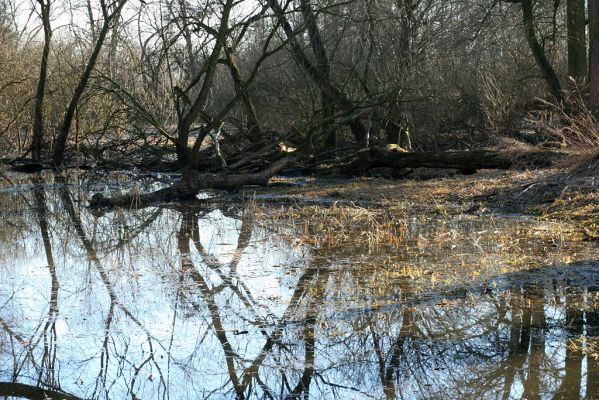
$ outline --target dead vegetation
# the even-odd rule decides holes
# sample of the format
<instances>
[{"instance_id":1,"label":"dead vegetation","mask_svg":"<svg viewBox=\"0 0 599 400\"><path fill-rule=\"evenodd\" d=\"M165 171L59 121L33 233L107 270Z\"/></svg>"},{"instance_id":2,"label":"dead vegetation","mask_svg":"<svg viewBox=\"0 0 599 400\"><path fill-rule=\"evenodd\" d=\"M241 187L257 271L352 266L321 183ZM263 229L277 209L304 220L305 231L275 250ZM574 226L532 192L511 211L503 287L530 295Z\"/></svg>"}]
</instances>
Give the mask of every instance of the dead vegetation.
<instances>
[{"instance_id":1,"label":"dead vegetation","mask_svg":"<svg viewBox=\"0 0 599 400\"><path fill-rule=\"evenodd\" d=\"M309 247L321 264L328 265L335 280L335 290L325 303L337 309L357 310L390 307L435 296L435 304L450 305L453 298L468 299L468 295L498 289L504 277L518 276L532 269L558 265L563 266L591 259L596 251L596 245L583 241L584 235L576 224L566 218L552 218L539 214L534 217L505 215L494 209L492 194L514 191L510 183L521 183L533 178L531 172L507 172L503 173L485 173L484 177L458 176L448 179L419 182L366 179L338 182L312 182L302 187L283 189L295 193L295 203L280 205L261 203L261 197L255 195L248 205L261 227L272 230L293 245ZM398 301L398 293L408 297ZM270 194L277 193L278 189L271 189Z\"/></svg>"},{"instance_id":2,"label":"dead vegetation","mask_svg":"<svg viewBox=\"0 0 599 400\"><path fill-rule=\"evenodd\" d=\"M284 207L268 211L268 223L275 222L291 228L294 244L326 249L349 247L355 248L360 247L365 249L369 252L377 249L386 248L396 249L401 245L404 237L405 229L404 216L402 211L392 207L386 208L369 208L343 204L335 204L331 206L313 205ZM253 207L255 213L265 214L265 209Z\"/></svg>"},{"instance_id":3,"label":"dead vegetation","mask_svg":"<svg viewBox=\"0 0 599 400\"><path fill-rule=\"evenodd\" d=\"M382 210L375 212L381 215L385 212L397 215L416 212L485 215L512 213L527 214L564 224L578 240L595 239L598 231L599 202L598 183L593 173L581 173L585 168L554 168L534 171L487 171L468 176L456 175L423 181L415 180L392 180L373 178L362 178L347 180L310 180L299 186L274 187L254 190L256 195L273 195L275 202L278 195L296 199L299 204L307 202L331 204L337 201L341 204L358 204L369 209ZM296 209L287 211L289 218L326 218L321 213L327 213L329 218L342 209L341 205L326 211L319 211L317 206L304 213ZM348 222L342 218L339 223Z\"/></svg>"}]
</instances>

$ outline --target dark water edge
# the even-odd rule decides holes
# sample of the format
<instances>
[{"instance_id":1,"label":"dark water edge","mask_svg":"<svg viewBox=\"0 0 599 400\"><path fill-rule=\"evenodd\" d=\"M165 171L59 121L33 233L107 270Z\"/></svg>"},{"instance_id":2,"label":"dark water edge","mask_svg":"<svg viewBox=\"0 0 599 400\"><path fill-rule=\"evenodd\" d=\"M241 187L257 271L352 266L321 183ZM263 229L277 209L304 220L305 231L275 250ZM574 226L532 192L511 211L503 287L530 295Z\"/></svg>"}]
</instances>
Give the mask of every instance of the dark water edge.
<instances>
[{"instance_id":1,"label":"dark water edge","mask_svg":"<svg viewBox=\"0 0 599 400\"><path fill-rule=\"evenodd\" d=\"M287 399L556 399L599 398L599 256L596 242L571 242L553 223L520 216L441 214L404 210L405 231L399 245L370 248L364 244L371 233L365 230L333 244L319 245L305 237L327 228L316 218L306 226L271 216L271 206L245 202L216 204L196 202L97 214L84 207L93 190L129 189L128 179L108 183L97 180L20 180L0 195L0 396L33 398L140 399ZM160 185L149 180L145 189Z\"/></svg>"}]
</instances>

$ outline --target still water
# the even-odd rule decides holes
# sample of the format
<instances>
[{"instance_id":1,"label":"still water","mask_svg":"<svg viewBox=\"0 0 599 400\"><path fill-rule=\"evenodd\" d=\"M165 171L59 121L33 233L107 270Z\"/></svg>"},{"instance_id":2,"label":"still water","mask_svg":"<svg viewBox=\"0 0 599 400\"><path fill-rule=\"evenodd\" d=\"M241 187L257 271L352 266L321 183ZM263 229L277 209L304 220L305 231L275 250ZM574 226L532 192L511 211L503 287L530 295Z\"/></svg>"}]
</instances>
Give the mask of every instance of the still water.
<instances>
[{"instance_id":1,"label":"still water","mask_svg":"<svg viewBox=\"0 0 599 400\"><path fill-rule=\"evenodd\" d=\"M304 223L271 216L285 211L283 206L208 201L97 213L85 207L96 186L80 180L13 180L0 188L0 398L134 399L599 399L599 255L597 243L570 241L557 223L518 216L476 215L403 207L403 237L375 247L365 244L368 231L326 243L309 240L323 225L304 216Z\"/></svg>"}]
</instances>

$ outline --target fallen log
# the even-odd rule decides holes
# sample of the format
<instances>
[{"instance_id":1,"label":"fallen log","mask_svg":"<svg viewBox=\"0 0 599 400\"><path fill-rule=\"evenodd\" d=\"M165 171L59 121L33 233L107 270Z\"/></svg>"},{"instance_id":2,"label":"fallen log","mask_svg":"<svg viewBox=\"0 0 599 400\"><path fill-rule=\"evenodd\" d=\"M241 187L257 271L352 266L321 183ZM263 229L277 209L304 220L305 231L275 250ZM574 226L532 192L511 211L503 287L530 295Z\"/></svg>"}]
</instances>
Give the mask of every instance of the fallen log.
<instances>
[{"instance_id":1,"label":"fallen log","mask_svg":"<svg viewBox=\"0 0 599 400\"><path fill-rule=\"evenodd\" d=\"M27 173L35 173L40 171L44 169L44 165L42 163L31 160L23 159L18 159L10 162L14 171L18 172Z\"/></svg>"},{"instance_id":2,"label":"fallen log","mask_svg":"<svg viewBox=\"0 0 599 400\"><path fill-rule=\"evenodd\" d=\"M263 186L267 184L270 178L282 170L295 162L295 157L286 157L275 162L268 168L258 173L248 174L210 173L201 174L197 172L188 172L184 174L185 178L173 185L150 193L141 193L135 191L122 195L115 195L111 197L105 197L104 195L97 193L93 195L90 201L89 206L93 208L118 207L127 208L139 208L147 205L161 202L178 201L194 198L197 193L203 189L236 189L244 186L253 185Z\"/></svg>"},{"instance_id":3,"label":"fallen log","mask_svg":"<svg viewBox=\"0 0 599 400\"><path fill-rule=\"evenodd\" d=\"M15 397L33 399L41 399L39 400L47 399L84 400L81 398L59 390L48 389L26 384L13 382L0 382L0 396Z\"/></svg>"},{"instance_id":4,"label":"fallen log","mask_svg":"<svg viewBox=\"0 0 599 400\"><path fill-rule=\"evenodd\" d=\"M358 174L363 173L370 169L384 167L397 169L412 168L432 168L457 169L465 173L473 173L480 169L509 169L514 167L529 168L547 167L553 164L555 160L564 154L547 151L532 151L524 152L492 151L486 150L462 151L403 152L391 151L379 148L371 148L361 152L357 159L344 168L344 172L350 174Z\"/></svg>"}]
</instances>

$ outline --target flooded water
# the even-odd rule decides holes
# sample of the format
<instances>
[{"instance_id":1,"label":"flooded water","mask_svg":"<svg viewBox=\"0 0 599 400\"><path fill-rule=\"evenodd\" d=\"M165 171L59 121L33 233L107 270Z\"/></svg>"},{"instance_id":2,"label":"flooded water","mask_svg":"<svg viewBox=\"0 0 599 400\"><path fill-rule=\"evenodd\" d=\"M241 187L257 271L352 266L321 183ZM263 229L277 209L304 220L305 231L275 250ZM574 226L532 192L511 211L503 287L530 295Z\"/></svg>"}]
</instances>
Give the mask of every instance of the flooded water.
<instances>
[{"instance_id":1,"label":"flooded water","mask_svg":"<svg viewBox=\"0 0 599 400\"><path fill-rule=\"evenodd\" d=\"M0 396L33 398L106 399L599 399L599 254L596 242L571 242L558 224L527 217L488 215L465 215L439 209L397 207L402 232L392 229L382 241L379 223L371 223L337 240L315 240L329 225L304 215L302 222L281 216L292 206L220 203L209 201L94 214L85 207L94 187L59 181L24 183L5 184L0 191ZM345 206L345 211L355 215L366 211Z\"/></svg>"}]
</instances>

